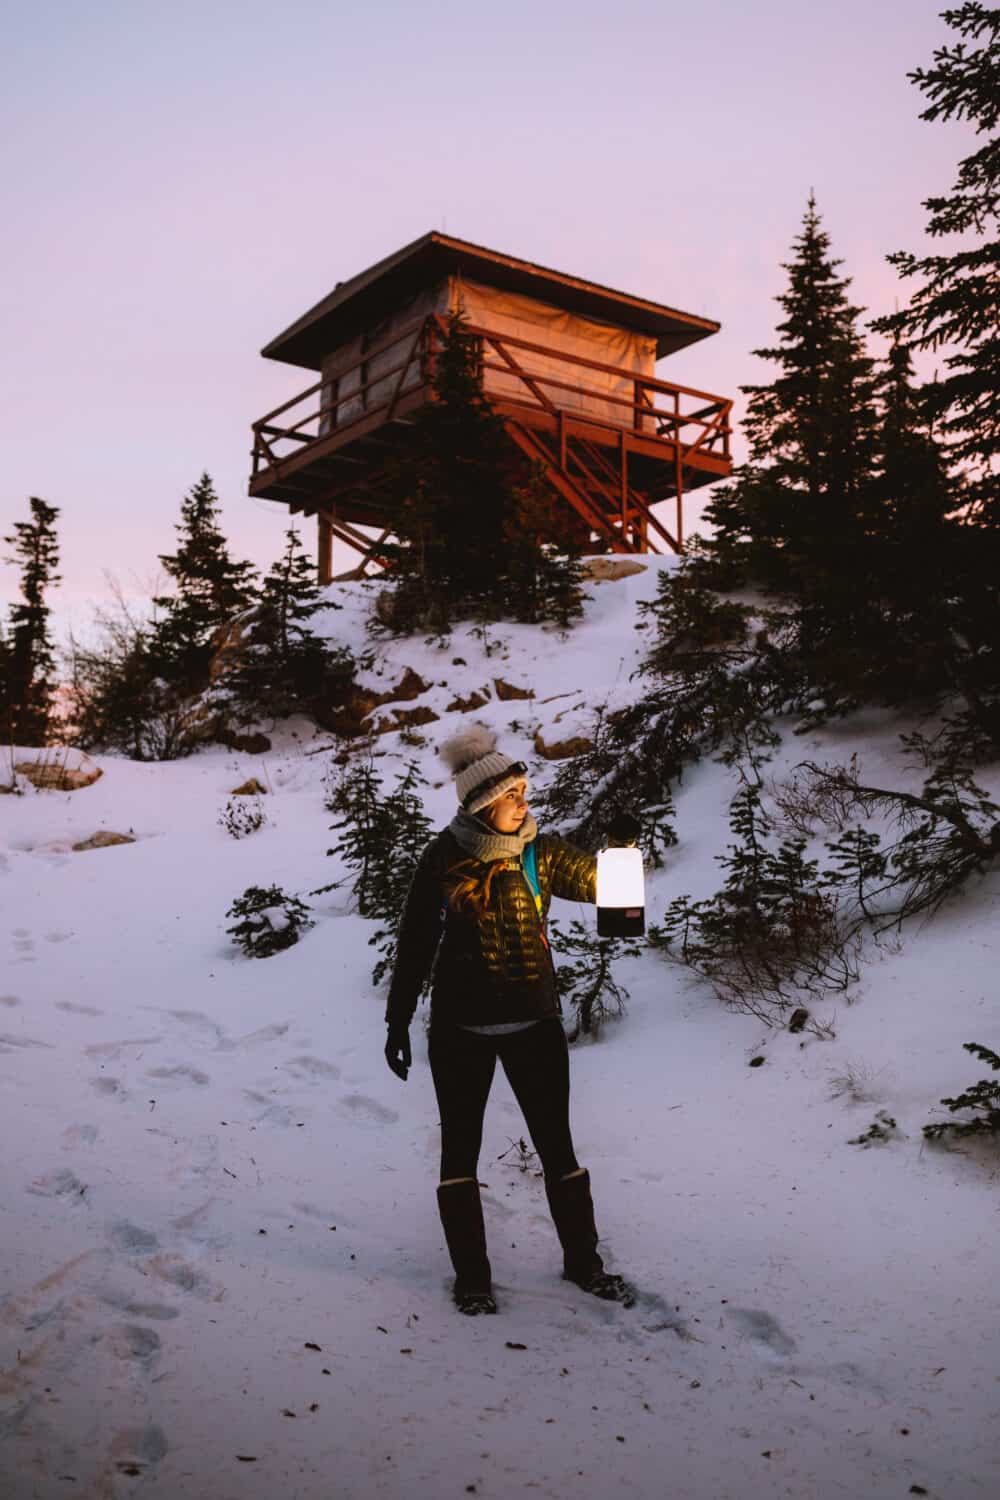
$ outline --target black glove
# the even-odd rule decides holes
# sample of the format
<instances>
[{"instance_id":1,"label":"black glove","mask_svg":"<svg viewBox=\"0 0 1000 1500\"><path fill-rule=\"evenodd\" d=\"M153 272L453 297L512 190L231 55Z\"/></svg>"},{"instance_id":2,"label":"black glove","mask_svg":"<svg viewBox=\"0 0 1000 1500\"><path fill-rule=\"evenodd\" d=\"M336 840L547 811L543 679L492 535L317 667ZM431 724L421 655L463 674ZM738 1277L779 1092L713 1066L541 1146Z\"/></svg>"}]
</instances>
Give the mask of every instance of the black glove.
<instances>
[{"instance_id":1,"label":"black glove","mask_svg":"<svg viewBox=\"0 0 1000 1500\"><path fill-rule=\"evenodd\" d=\"M390 1023L384 1054L389 1067L396 1076L405 1082L412 1062L412 1058L408 1026L398 1023Z\"/></svg>"},{"instance_id":2,"label":"black glove","mask_svg":"<svg viewBox=\"0 0 1000 1500\"><path fill-rule=\"evenodd\" d=\"M606 831L609 845L613 847L628 847L636 844L641 834L642 830L640 821L628 812L620 811L613 816L608 825Z\"/></svg>"}]
</instances>

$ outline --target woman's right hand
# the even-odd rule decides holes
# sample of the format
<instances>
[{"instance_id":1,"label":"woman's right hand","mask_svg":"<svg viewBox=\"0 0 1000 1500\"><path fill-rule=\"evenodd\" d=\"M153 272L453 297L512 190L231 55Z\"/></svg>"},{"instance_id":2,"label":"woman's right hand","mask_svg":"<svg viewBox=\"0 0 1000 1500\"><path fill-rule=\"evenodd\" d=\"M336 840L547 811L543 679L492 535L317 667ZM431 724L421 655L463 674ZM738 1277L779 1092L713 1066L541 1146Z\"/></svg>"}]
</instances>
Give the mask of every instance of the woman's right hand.
<instances>
[{"instance_id":1,"label":"woman's right hand","mask_svg":"<svg viewBox=\"0 0 1000 1500\"><path fill-rule=\"evenodd\" d=\"M412 1059L408 1027L390 1024L384 1054L391 1071L404 1082L406 1080Z\"/></svg>"}]
</instances>

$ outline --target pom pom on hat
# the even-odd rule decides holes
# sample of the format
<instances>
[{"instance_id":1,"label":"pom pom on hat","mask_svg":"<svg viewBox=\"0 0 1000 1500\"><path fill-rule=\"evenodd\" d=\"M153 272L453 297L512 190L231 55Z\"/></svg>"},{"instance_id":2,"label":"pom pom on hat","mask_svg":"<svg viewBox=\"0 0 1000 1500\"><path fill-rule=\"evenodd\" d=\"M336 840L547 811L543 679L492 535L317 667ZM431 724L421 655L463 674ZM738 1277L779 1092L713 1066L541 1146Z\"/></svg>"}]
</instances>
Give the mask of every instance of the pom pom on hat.
<instances>
[{"instance_id":1,"label":"pom pom on hat","mask_svg":"<svg viewBox=\"0 0 1000 1500\"><path fill-rule=\"evenodd\" d=\"M440 747L439 754L454 775L458 774L472 764L495 750L497 737L494 731L484 724L473 724L467 729L447 741Z\"/></svg>"},{"instance_id":2,"label":"pom pom on hat","mask_svg":"<svg viewBox=\"0 0 1000 1500\"><path fill-rule=\"evenodd\" d=\"M458 798L463 808L470 813L478 812L500 798L510 788L527 779L525 765L496 750L496 733L484 724L475 724L444 743L438 751L454 776Z\"/></svg>"}]
</instances>

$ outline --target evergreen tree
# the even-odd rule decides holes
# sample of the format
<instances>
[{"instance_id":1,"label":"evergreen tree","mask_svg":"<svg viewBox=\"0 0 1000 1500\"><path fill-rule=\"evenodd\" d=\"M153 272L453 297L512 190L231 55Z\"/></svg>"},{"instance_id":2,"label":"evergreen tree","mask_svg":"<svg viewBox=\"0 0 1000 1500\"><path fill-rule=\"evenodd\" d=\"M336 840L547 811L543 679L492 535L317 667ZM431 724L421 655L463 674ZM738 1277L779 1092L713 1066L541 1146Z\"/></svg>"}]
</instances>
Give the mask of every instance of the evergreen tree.
<instances>
[{"instance_id":1,"label":"evergreen tree","mask_svg":"<svg viewBox=\"0 0 1000 1500\"><path fill-rule=\"evenodd\" d=\"M583 613L582 572L579 561L581 549L578 531L574 530L568 511L554 512L551 492L541 473L536 469L526 484L515 488L505 527L503 571L507 578L506 598L511 617L530 623L553 621L565 630Z\"/></svg>"},{"instance_id":2,"label":"evergreen tree","mask_svg":"<svg viewBox=\"0 0 1000 1500\"><path fill-rule=\"evenodd\" d=\"M880 626L875 637L855 643L860 695L890 703L936 695L954 686L947 668L954 607L949 582L957 528L947 519L954 504L954 488L943 452L931 426L932 393L916 385L910 348L896 340L891 346L877 378L880 411L876 470L869 492L864 541L860 551L862 570Z\"/></svg>"},{"instance_id":3,"label":"evergreen tree","mask_svg":"<svg viewBox=\"0 0 1000 1500\"><path fill-rule=\"evenodd\" d=\"M397 545L386 547L396 581L393 617L398 628L447 628L453 619L464 617L529 619L555 618L565 625L579 610L578 583L573 564L564 560L565 543L535 475L524 484L519 457L501 421L484 396L479 376L480 353L476 338L467 332L461 313L452 313L434 373L434 398L416 413L406 454L389 467L386 490L395 518Z\"/></svg>"},{"instance_id":4,"label":"evergreen tree","mask_svg":"<svg viewBox=\"0 0 1000 1500\"><path fill-rule=\"evenodd\" d=\"M55 525L59 510L37 497L29 498L30 521L15 522L13 532L3 540L14 552L6 561L21 568L21 601L10 608L10 640L0 647L0 663L5 669L2 698L6 721L4 729L9 742L31 745L45 745L52 712L56 668L55 651L49 631L50 611L46 602L47 590L61 581L57 574L59 554Z\"/></svg>"},{"instance_id":5,"label":"evergreen tree","mask_svg":"<svg viewBox=\"0 0 1000 1500\"><path fill-rule=\"evenodd\" d=\"M915 350L953 349L944 361L948 372L935 389L942 430L951 443L950 456L965 472L964 501L973 519L1000 529L1000 235L997 230L1000 183L1000 8L969 2L941 14L962 40L936 50L932 68L919 68L907 75L930 101L920 118L929 121L967 120L983 143L959 164L957 180L949 194L927 198L927 233L934 238L961 237L950 253L919 256L902 250L887 257L904 279L916 278L920 284L907 308L875 322L874 327L909 342Z\"/></svg>"},{"instance_id":6,"label":"evergreen tree","mask_svg":"<svg viewBox=\"0 0 1000 1500\"><path fill-rule=\"evenodd\" d=\"M326 807L338 817L330 829L339 836L327 855L342 858L346 876L311 893L317 896L350 881L359 914L381 924L368 940L379 954L371 975L377 986L394 965L397 935L406 899L420 858L432 834L432 825L424 809L426 782L414 763L397 775L395 788L386 792L370 754L367 760L346 768L330 787Z\"/></svg>"},{"instance_id":7,"label":"evergreen tree","mask_svg":"<svg viewBox=\"0 0 1000 1500\"><path fill-rule=\"evenodd\" d=\"M257 604L243 636L236 667L224 679L224 685L233 695L245 720L267 716L277 718L304 711L309 712L338 696L352 675L353 661L348 651L330 647L310 629L309 621L323 605L322 593L314 580L314 572L296 529L287 530L285 548L264 579Z\"/></svg>"},{"instance_id":8,"label":"evergreen tree","mask_svg":"<svg viewBox=\"0 0 1000 1500\"><path fill-rule=\"evenodd\" d=\"M719 490L705 513L716 529L714 552L717 561L751 575L761 582L808 598L826 592L837 575L839 557L851 549L859 533L875 456L876 415L873 367L856 324L862 310L848 302L849 279L840 277L814 199L810 196L801 233L794 243L787 290L776 298L786 315L777 328L779 343L753 352L779 367L771 383L741 388L749 398L744 427L750 446L750 460L736 475L734 483Z\"/></svg>"},{"instance_id":9,"label":"evergreen tree","mask_svg":"<svg viewBox=\"0 0 1000 1500\"><path fill-rule=\"evenodd\" d=\"M943 240L955 237L950 253L919 256L901 250L888 258L904 278L919 282L909 306L872 326L910 344L915 351L947 348L944 377L931 388L931 410L947 446L948 459L960 476L954 503L960 524L947 528L947 545L937 558L937 596L947 600L947 630L942 633L941 660L955 689L964 697L966 729L996 751L1000 746L1000 234L998 230L1000 174L1000 9L969 2L942 14L961 40L936 50L932 68L915 70L908 75L930 102L920 117L928 121L966 120L983 143L960 162L951 193L926 199L928 235Z\"/></svg>"},{"instance_id":10,"label":"evergreen tree","mask_svg":"<svg viewBox=\"0 0 1000 1500\"><path fill-rule=\"evenodd\" d=\"M3 618L0 616L0 735L9 739L10 697L13 674L13 663L12 646L5 629Z\"/></svg>"},{"instance_id":11,"label":"evergreen tree","mask_svg":"<svg viewBox=\"0 0 1000 1500\"><path fill-rule=\"evenodd\" d=\"M180 523L176 527L179 541L176 553L160 556L160 561L175 584L175 594L161 596L152 601L163 613L156 630L153 647L161 675L181 693L193 693L204 687L216 632L252 603L254 570L250 563L233 561L219 526L220 506L210 476L205 472L182 502Z\"/></svg>"}]
</instances>

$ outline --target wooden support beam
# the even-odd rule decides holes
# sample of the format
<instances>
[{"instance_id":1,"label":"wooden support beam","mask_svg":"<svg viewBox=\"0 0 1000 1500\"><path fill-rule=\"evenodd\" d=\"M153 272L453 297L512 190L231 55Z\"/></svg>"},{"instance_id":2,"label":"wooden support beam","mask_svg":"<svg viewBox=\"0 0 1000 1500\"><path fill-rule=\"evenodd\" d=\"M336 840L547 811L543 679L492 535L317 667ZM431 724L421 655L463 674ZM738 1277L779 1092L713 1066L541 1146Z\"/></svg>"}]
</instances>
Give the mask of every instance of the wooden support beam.
<instances>
[{"instance_id":1,"label":"wooden support beam","mask_svg":"<svg viewBox=\"0 0 1000 1500\"><path fill-rule=\"evenodd\" d=\"M332 552L333 534L328 514L321 510L317 515L318 540L317 551L317 562L318 582L320 586L324 586L332 581Z\"/></svg>"}]
</instances>

